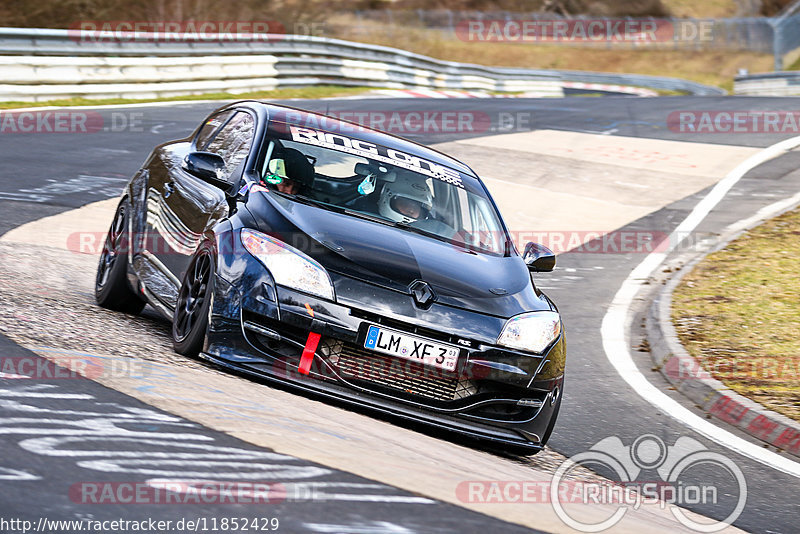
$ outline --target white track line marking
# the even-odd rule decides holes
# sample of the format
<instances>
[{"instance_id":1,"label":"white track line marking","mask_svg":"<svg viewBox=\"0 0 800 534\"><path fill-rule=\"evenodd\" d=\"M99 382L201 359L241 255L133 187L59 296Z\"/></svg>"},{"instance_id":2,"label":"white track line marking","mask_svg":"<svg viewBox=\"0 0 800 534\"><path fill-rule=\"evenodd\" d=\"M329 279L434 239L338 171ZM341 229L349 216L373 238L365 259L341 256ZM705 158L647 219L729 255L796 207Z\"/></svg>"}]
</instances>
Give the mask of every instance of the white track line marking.
<instances>
[{"instance_id":1,"label":"white track line marking","mask_svg":"<svg viewBox=\"0 0 800 534\"><path fill-rule=\"evenodd\" d=\"M651 253L630 273L616 294L602 322L601 329L604 350L609 361L621 376L641 397L664 413L677 420L709 439L735 452L780 471L800 478L800 463L796 462L739 437L717 426L686 408L651 384L638 369L632 358L626 337L633 319L629 314L630 307L643 282L647 280L651 273L661 265L670 251L680 244L681 240L694 230L746 173L761 164L800 145L800 135L773 145L750 157L735 168L707 194L669 236L668 251ZM772 206L785 205L785 202L778 202Z\"/></svg>"}]
</instances>

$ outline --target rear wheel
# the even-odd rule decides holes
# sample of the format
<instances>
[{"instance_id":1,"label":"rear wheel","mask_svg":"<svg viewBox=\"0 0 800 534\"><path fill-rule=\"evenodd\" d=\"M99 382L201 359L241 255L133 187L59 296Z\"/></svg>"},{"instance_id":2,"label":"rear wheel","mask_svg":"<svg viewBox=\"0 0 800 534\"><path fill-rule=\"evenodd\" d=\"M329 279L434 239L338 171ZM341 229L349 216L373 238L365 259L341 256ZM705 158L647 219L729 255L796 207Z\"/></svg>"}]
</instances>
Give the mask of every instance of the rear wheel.
<instances>
[{"instance_id":1,"label":"rear wheel","mask_svg":"<svg viewBox=\"0 0 800 534\"><path fill-rule=\"evenodd\" d=\"M96 301L100 306L117 311L135 314L141 312L145 305L144 301L130 289L127 280L128 246L127 234L128 224L128 209L124 200L118 207L108 233L100 256L95 283L95 295Z\"/></svg>"},{"instance_id":2,"label":"rear wheel","mask_svg":"<svg viewBox=\"0 0 800 534\"><path fill-rule=\"evenodd\" d=\"M215 259L211 245L204 244L197 252L185 274L180 290L173 318L173 326L172 330L174 350L182 355L196 356L202 349L205 336L208 325L208 318L215 272Z\"/></svg>"}]
</instances>

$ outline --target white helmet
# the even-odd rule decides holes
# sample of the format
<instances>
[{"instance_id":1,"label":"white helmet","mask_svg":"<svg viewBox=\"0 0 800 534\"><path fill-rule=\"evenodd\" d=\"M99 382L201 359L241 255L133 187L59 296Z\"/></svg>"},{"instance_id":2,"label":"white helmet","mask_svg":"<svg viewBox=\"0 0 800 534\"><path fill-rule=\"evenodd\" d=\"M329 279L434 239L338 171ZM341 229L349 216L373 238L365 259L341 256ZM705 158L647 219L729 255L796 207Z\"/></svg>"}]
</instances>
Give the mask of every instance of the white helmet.
<instances>
[{"instance_id":1,"label":"white helmet","mask_svg":"<svg viewBox=\"0 0 800 534\"><path fill-rule=\"evenodd\" d=\"M409 223L426 217L432 208L433 195L425 179L409 178L401 175L393 182L385 183L378 204L379 213L384 217L393 221Z\"/></svg>"}]
</instances>

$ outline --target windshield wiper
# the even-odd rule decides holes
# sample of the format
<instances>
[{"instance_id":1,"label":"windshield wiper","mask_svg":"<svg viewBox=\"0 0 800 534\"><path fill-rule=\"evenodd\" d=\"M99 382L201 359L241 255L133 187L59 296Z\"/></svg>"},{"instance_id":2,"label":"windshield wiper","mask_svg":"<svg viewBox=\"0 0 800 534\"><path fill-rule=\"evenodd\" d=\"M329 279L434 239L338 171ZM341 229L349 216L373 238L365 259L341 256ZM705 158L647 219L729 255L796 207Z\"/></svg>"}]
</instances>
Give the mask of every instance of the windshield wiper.
<instances>
[{"instance_id":1,"label":"windshield wiper","mask_svg":"<svg viewBox=\"0 0 800 534\"><path fill-rule=\"evenodd\" d=\"M295 195L283 194L289 199L298 201L305 204L317 206L322 207L332 207L331 205L326 203L309 197L304 195L294 194Z\"/></svg>"},{"instance_id":2,"label":"windshield wiper","mask_svg":"<svg viewBox=\"0 0 800 534\"><path fill-rule=\"evenodd\" d=\"M344 208L343 213L359 218L367 220L389 226L394 226L393 222L384 218L366 213Z\"/></svg>"},{"instance_id":3,"label":"windshield wiper","mask_svg":"<svg viewBox=\"0 0 800 534\"><path fill-rule=\"evenodd\" d=\"M277 192L281 195L288 199L297 201L304 204L322 208L331 211L338 213L345 213L347 210L339 206L309 197L304 195L296 194L288 194Z\"/></svg>"},{"instance_id":4,"label":"windshield wiper","mask_svg":"<svg viewBox=\"0 0 800 534\"><path fill-rule=\"evenodd\" d=\"M307 196L298 194L292 195L279 193L287 198L309 205L311 205L339 213L348 215L367 220L390 226L394 226L395 223L381 217L362 212L349 209L344 207L314 199Z\"/></svg>"},{"instance_id":5,"label":"windshield wiper","mask_svg":"<svg viewBox=\"0 0 800 534\"><path fill-rule=\"evenodd\" d=\"M445 242L449 242L443 236L424 230L402 221L395 222L376 215L346 208L314 199L303 195L285 195L289 198L306 204L324 208L335 212L344 214L385 225L411 231L415 233L436 239Z\"/></svg>"},{"instance_id":6,"label":"windshield wiper","mask_svg":"<svg viewBox=\"0 0 800 534\"><path fill-rule=\"evenodd\" d=\"M437 239L441 241L448 241L444 236L413 226L409 223L402 221L392 222L391 225L395 227L400 228L414 232L425 236L430 237Z\"/></svg>"}]
</instances>

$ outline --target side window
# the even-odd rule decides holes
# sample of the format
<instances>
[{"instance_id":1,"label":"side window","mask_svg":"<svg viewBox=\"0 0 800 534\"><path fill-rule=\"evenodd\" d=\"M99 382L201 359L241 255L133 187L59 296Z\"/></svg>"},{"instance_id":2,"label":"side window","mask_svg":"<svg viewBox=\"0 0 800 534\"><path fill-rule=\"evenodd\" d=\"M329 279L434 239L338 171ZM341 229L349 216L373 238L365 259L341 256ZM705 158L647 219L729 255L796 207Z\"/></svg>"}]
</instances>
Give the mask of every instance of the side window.
<instances>
[{"instance_id":1,"label":"side window","mask_svg":"<svg viewBox=\"0 0 800 534\"><path fill-rule=\"evenodd\" d=\"M214 133L218 131L219 129L233 112L232 109L215 115L207 119L196 136L195 143L197 150L204 150L208 142Z\"/></svg>"},{"instance_id":2,"label":"side window","mask_svg":"<svg viewBox=\"0 0 800 534\"><path fill-rule=\"evenodd\" d=\"M469 234L473 233L473 223L469 207L469 202L466 191L462 189L458 189L457 196L458 194L458 202L457 202L461 223L461 230Z\"/></svg>"},{"instance_id":3,"label":"side window","mask_svg":"<svg viewBox=\"0 0 800 534\"><path fill-rule=\"evenodd\" d=\"M211 141L204 150L218 154L225 161L227 178L231 175L244 160L248 154L253 142L255 124L252 116L245 112L238 112L233 117Z\"/></svg>"},{"instance_id":4,"label":"side window","mask_svg":"<svg viewBox=\"0 0 800 534\"><path fill-rule=\"evenodd\" d=\"M495 253L502 253L504 244L504 233L501 227L497 225L496 220L492 213L492 209L488 201L462 189L458 189L458 209L461 220L461 229L465 243Z\"/></svg>"}]
</instances>

